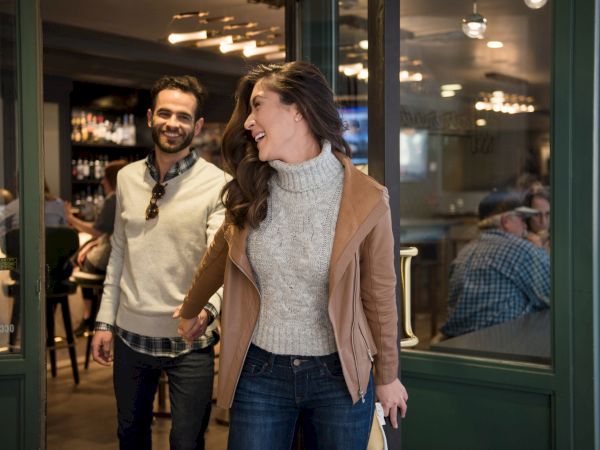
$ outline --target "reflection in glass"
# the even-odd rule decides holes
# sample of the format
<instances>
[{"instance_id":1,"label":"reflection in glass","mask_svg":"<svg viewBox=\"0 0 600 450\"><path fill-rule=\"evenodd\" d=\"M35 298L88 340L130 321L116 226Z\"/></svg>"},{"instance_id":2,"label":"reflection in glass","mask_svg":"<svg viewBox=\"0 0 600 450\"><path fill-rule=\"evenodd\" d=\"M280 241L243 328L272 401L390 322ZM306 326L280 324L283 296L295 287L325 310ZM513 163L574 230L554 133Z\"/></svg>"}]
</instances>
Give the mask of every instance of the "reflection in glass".
<instances>
[{"instance_id":1,"label":"reflection in glass","mask_svg":"<svg viewBox=\"0 0 600 450\"><path fill-rule=\"evenodd\" d=\"M488 21L484 39L469 39L463 34L455 3L438 0L400 2L400 119L401 245L418 247L419 255L412 260L413 325L420 342L418 348L522 361L550 363L549 286L549 226L541 232L533 228L549 215L549 203L525 201L535 192L549 192L550 130L550 8L530 9L522 2L479 0L476 5ZM492 192L504 193L513 200L481 215L482 200ZM496 253L491 252L491 236L500 236ZM474 248L486 246L487 254L476 256ZM493 283L488 277L492 270L496 271ZM509 251L509 243L520 250Z\"/></svg>"},{"instance_id":2,"label":"reflection in glass","mask_svg":"<svg viewBox=\"0 0 600 450\"><path fill-rule=\"evenodd\" d=\"M2 162L0 169L0 354L17 353L21 351L19 335L20 321L19 314L20 298L18 286L19 272L19 238L9 231L18 217L18 193L17 164L16 114L17 90L16 75L14 70L16 66L15 27L15 3L10 1L2 3L0 15L0 28L3 30L0 47L0 125L0 158Z\"/></svg>"}]
</instances>

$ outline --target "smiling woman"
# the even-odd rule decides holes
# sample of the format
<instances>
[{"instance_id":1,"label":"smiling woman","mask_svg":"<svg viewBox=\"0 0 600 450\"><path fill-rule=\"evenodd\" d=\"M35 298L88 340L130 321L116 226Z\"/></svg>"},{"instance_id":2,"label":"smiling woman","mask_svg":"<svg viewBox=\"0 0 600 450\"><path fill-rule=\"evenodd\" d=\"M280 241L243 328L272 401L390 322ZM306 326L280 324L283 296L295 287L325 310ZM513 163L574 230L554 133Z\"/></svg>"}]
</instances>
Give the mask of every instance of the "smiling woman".
<instances>
[{"instance_id":1,"label":"smiling woman","mask_svg":"<svg viewBox=\"0 0 600 450\"><path fill-rule=\"evenodd\" d=\"M223 157L234 178L223 189L227 218L205 258L201 261L181 311L179 334L190 340L195 337L196 317L214 289L224 282L224 290L218 404L231 410L229 449L289 448L295 434L296 424L300 423L307 448L358 450L366 449L376 397L395 429L406 412L407 392L398 377L397 320L392 227L387 190L353 166L332 92L320 71L308 62L292 62L282 65L256 66L240 81L235 109L223 137Z\"/></svg>"}]
</instances>

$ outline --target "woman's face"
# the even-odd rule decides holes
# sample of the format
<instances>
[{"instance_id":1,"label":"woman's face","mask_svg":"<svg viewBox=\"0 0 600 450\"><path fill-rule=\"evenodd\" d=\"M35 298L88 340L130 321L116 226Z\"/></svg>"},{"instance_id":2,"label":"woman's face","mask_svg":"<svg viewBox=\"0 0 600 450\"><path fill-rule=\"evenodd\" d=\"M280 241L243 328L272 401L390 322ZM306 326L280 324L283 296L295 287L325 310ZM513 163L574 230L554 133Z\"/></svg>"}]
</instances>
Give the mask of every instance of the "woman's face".
<instances>
[{"instance_id":1,"label":"woman's face","mask_svg":"<svg viewBox=\"0 0 600 450\"><path fill-rule=\"evenodd\" d=\"M550 221L549 223L550 215L550 205L548 201L544 198L535 196L533 197L531 207L539 211L540 213L530 218L530 226L532 231L536 233L542 231L549 229Z\"/></svg>"},{"instance_id":2,"label":"woman's face","mask_svg":"<svg viewBox=\"0 0 600 450\"><path fill-rule=\"evenodd\" d=\"M307 140L310 136L306 123L295 104L287 105L281 102L280 95L269 89L261 78L254 86L250 100L251 111L244 124L244 128L249 131L256 143L259 152L258 157L262 161L280 160L287 163L297 163L306 159L303 150L307 145Z\"/></svg>"}]
</instances>

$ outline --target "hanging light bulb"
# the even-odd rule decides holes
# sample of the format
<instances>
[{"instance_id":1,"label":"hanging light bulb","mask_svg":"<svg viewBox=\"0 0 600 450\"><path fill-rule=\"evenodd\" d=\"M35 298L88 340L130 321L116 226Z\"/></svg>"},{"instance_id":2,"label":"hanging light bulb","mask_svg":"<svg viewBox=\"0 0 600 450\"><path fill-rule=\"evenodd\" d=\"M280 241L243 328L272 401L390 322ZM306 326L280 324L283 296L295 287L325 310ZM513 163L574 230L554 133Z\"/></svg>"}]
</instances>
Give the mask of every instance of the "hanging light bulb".
<instances>
[{"instance_id":1,"label":"hanging light bulb","mask_svg":"<svg viewBox=\"0 0 600 450\"><path fill-rule=\"evenodd\" d=\"M465 34L470 38L475 39L483 39L485 31L487 27L487 19L477 12L477 6L475 0L473 3L473 12L471 15L467 16L462 19L462 29ZM543 0L537 0L540 1L545 1Z\"/></svg>"},{"instance_id":2,"label":"hanging light bulb","mask_svg":"<svg viewBox=\"0 0 600 450\"><path fill-rule=\"evenodd\" d=\"M547 2L547 0L524 0L525 5L532 9L539 9L543 7Z\"/></svg>"}]
</instances>

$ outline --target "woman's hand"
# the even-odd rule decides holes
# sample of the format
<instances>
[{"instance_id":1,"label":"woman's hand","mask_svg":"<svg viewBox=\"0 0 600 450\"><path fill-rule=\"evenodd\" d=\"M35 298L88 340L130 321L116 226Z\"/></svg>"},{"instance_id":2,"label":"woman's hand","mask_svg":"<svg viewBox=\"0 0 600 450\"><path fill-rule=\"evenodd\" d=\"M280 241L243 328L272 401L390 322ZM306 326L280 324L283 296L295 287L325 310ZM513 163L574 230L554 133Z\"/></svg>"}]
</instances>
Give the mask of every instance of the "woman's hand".
<instances>
[{"instance_id":1,"label":"woman's hand","mask_svg":"<svg viewBox=\"0 0 600 450\"><path fill-rule=\"evenodd\" d=\"M205 333L208 323L208 315L207 311L203 309L199 315L191 319L185 319L180 316L180 312L181 306L176 308L172 318L178 318L180 319L177 331L179 335L191 343L193 341L199 336L203 335Z\"/></svg>"},{"instance_id":2,"label":"woman's hand","mask_svg":"<svg viewBox=\"0 0 600 450\"><path fill-rule=\"evenodd\" d=\"M381 403L384 412L384 416L389 416L390 422L393 428L398 428L398 422L397 418L398 408L400 409L401 417L404 418L406 414L408 395L406 389L398 379L396 379L392 382L384 385L376 385L375 389L377 400Z\"/></svg>"}]
</instances>

